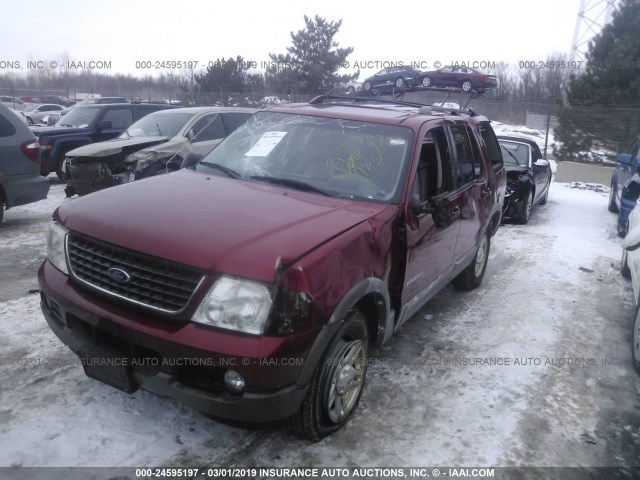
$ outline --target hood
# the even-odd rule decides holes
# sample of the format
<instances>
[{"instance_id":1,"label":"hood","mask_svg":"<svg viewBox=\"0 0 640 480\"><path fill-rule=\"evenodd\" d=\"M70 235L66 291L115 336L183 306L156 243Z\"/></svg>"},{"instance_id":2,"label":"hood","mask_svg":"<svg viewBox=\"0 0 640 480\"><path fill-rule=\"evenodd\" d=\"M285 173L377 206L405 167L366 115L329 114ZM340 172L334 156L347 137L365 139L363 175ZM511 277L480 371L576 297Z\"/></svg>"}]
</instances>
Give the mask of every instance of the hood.
<instances>
[{"instance_id":1,"label":"hood","mask_svg":"<svg viewBox=\"0 0 640 480\"><path fill-rule=\"evenodd\" d=\"M111 156L120 153L124 150L130 153L151 146L166 142L169 137L162 137L154 136L152 137L144 137L120 139L121 138L86 145L68 152L67 156L90 157L98 157Z\"/></svg>"},{"instance_id":2,"label":"hood","mask_svg":"<svg viewBox=\"0 0 640 480\"><path fill-rule=\"evenodd\" d=\"M62 205L54 217L70 229L101 240L151 255L204 269L265 281L273 281L276 263L286 264L302 256L315 247L381 212L390 206L329 197L258 183L247 182L186 170L182 170L171 174L159 176L96 192Z\"/></svg>"},{"instance_id":3,"label":"hood","mask_svg":"<svg viewBox=\"0 0 640 480\"><path fill-rule=\"evenodd\" d=\"M89 132L91 130L87 127L61 127L52 126L48 127L31 127L31 129L37 137L45 136L60 135L70 134L81 133Z\"/></svg>"}]
</instances>

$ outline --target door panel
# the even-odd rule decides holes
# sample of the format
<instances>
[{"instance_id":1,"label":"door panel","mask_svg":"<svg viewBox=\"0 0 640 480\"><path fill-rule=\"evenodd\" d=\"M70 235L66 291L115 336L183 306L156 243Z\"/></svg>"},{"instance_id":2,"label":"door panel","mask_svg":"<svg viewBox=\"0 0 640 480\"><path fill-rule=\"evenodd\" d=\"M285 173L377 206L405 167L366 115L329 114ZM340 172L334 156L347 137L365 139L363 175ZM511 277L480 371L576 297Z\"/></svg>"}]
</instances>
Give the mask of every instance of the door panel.
<instances>
[{"instance_id":1,"label":"door panel","mask_svg":"<svg viewBox=\"0 0 640 480\"><path fill-rule=\"evenodd\" d=\"M412 299L424 295L444 281L448 281L448 276L452 267L453 254L460 223L452 193L453 177L450 145L445 128L441 121L425 132L414 175L411 203L418 204L446 200L453 201L448 212L439 212L449 220L437 226L432 213L415 214L409 206L405 214L406 220L407 257L402 295L403 306Z\"/></svg>"}]
</instances>

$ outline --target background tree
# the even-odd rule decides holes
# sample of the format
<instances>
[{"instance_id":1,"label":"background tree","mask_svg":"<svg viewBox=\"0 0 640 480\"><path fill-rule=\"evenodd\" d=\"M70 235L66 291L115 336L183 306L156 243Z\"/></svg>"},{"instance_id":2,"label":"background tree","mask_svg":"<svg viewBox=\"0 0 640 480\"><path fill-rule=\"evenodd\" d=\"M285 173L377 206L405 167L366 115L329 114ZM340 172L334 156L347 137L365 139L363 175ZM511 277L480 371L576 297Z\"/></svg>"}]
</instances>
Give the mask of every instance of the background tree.
<instances>
[{"instance_id":1,"label":"background tree","mask_svg":"<svg viewBox=\"0 0 640 480\"><path fill-rule=\"evenodd\" d=\"M246 62L241 55L234 58L224 58L218 59L201 74L195 74L195 80L199 87L200 92L214 93L219 95L219 102L227 105L237 103L238 97L243 94L250 93L254 95L261 95L264 89L264 80L261 74L253 74L248 72L251 67L250 62Z\"/></svg>"},{"instance_id":2,"label":"background tree","mask_svg":"<svg viewBox=\"0 0 640 480\"><path fill-rule=\"evenodd\" d=\"M613 13L611 22L590 42L587 57L586 68L583 74L569 79L567 95L567 106L561 110L559 117L559 125L555 133L562 146L555 152L559 159L577 159L580 152L603 149L613 152L620 152L632 136L640 130L640 37L640 2L636 0L622 0L617 10Z\"/></svg>"},{"instance_id":3,"label":"background tree","mask_svg":"<svg viewBox=\"0 0 640 480\"><path fill-rule=\"evenodd\" d=\"M268 87L272 92L279 93L295 94L300 93L314 95L332 91L337 85L356 79L359 75L359 71L354 74L337 74L345 63L347 58L353 51L353 47L341 48L334 39L342 23L342 19L335 22L326 20L316 15L313 19L304 15L305 28L295 33L291 32L292 46L287 48L287 54L270 54L271 63L266 70L265 78Z\"/></svg>"}]
</instances>

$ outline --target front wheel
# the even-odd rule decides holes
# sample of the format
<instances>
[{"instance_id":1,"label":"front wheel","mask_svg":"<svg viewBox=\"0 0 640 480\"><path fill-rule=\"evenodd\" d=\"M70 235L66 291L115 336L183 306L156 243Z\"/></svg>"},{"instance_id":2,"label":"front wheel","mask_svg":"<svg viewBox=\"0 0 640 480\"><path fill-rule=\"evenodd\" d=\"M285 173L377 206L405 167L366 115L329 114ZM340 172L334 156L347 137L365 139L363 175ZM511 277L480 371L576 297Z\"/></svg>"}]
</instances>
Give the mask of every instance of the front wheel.
<instances>
[{"instance_id":1,"label":"front wheel","mask_svg":"<svg viewBox=\"0 0 640 480\"><path fill-rule=\"evenodd\" d=\"M395 81L395 86L399 88L400 88L406 85L405 84L404 80L402 77L398 77Z\"/></svg>"},{"instance_id":2,"label":"front wheel","mask_svg":"<svg viewBox=\"0 0 640 480\"><path fill-rule=\"evenodd\" d=\"M620 211L619 210L615 202L615 189L614 182L612 179L610 190L610 192L608 204L608 211L612 213L617 213Z\"/></svg>"},{"instance_id":3,"label":"front wheel","mask_svg":"<svg viewBox=\"0 0 640 480\"><path fill-rule=\"evenodd\" d=\"M522 225L527 224L529 220L532 207L533 197L533 191L530 189L525 200L519 202L516 208L516 222Z\"/></svg>"},{"instance_id":4,"label":"front wheel","mask_svg":"<svg viewBox=\"0 0 640 480\"><path fill-rule=\"evenodd\" d=\"M466 80L462 83L461 87L464 92L471 92L472 88L472 84L470 80Z\"/></svg>"},{"instance_id":5,"label":"front wheel","mask_svg":"<svg viewBox=\"0 0 640 480\"><path fill-rule=\"evenodd\" d=\"M317 367L299 411L287 420L287 430L297 436L313 440L318 440L338 430L349 421L356 411L363 390L368 360L368 335L363 314L356 310L349 313L324 358Z\"/></svg>"},{"instance_id":6,"label":"front wheel","mask_svg":"<svg viewBox=\"0 0 640 480\"><path fill-rule=\"evenodd\" d=\"M486 269L490 248L490 237L488 232L483 235L473 260L470 265L457 276L452 282L455 287L464 290L472 290L479 286L482 282Z\"/></svg>"},{"instance_id":7,"label":"front wheel","mask_svg":"<svg viewBox=\"0 0 640 480\"><path fill-rule=\"evenodd\" d=\"M427 76L422 79L422 86L425 87L431 87L432 85L432 81L430 77Z\"/></svg>"},{"instance_id":8,"label":"front wheel","mask_svg":"<svg viewBox=\"0 0 640 480\"><path fill-rule=\"evenodd\" d=\"M369 81L365 81L363 85L363 89L368 92L372 90L372 83Z\"/></svg>"}]
</instances>

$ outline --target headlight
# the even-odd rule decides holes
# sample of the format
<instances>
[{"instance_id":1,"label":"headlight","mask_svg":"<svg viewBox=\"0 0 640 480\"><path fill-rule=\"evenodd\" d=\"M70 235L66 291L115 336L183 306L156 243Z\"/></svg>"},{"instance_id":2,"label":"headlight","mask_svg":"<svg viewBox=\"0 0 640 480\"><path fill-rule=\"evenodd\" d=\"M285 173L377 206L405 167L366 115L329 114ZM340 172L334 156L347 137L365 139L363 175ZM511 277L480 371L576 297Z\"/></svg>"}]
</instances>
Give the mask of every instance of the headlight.
<instances>
[{"instance_id":1,"label":"headlight","mask_svg":"<svg viewBox=\"0 0 640 480\"><path fill-rule=\"evenodd\" d=\"M206 296L191 320L203 324L253 334L262 334L267 320L272 301L268 288L263 283L226 277L221 277L213 286Z\"/></svg>"},{"instance_id":2,"label":"headlight","mask_svg":"<svg viewBox=\"0 0 640 480\"><path fill-rule=\"evenodd\" d=\"M69 274L66 261L65 250L65 242L68 230L58 223L53 223L50 227L48 232L47 247L47 258L57 269L67 275Z\"/></svg>"}]
</instances>

